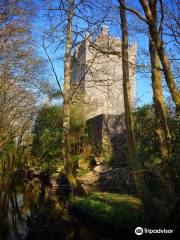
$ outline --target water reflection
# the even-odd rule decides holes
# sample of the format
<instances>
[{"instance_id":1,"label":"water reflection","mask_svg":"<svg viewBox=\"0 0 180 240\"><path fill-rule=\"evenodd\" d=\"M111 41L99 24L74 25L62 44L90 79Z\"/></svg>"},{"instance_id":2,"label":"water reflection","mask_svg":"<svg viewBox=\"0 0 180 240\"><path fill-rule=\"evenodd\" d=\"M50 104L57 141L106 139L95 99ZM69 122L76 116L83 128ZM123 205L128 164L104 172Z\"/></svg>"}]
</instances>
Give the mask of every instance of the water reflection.
<instances>
[{"instance_id":1,"label":"water reflection","mask_svg":"<svg viewBox=\"0 0 180 240\"><path fill-rule=\"evenodd\" d=\"M40 189L41 183L36 180L25 183L22 183L22 185L16 186L12 180L8 178L4 178L1 182L0 208L0 217L1 225L0 230L1 238L6 239L25 239L27 235L28 231L27 219L31 214L31 207L33 206L38 209Z\"/></svg>"},{"instance_id":2,"label":"water reflection","mask_svg":"<svg viewBox=\"0 0 180 240\"><path fill-rule=\"evenodd\" d=\"M0 239L5 240L38 239L46 239L51 240L55 239L70 240L88 240L105 239L98 236L87 229L81 224L68 212L67 207L68 202L63 197L55 195L50 186L42 183L39 179L35 179L25 182L22 181L15 185L11 178L4 179L0 183L0 231Z\"/></svg>"}]
</instances>

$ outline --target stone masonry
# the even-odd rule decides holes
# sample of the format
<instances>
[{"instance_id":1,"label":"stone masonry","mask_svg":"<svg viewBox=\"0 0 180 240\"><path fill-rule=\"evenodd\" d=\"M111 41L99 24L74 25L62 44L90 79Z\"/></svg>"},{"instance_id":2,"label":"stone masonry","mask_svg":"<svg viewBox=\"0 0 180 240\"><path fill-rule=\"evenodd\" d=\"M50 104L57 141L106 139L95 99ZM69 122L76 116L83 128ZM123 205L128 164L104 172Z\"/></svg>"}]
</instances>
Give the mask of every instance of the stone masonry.
<instances>
[{"instance_id":1,"label":"stone masonry","mask_svg":"<svg viewBox=\"0 0 180 240\"><path fill-rule=\"evenodd\" d=\"M93 43L95 44L96 48L92 47L92 39L89 37L85 38L78 46L75 50L74 54L72 58L72 69L71 82L72 86L77 86L79 83L79 88L82 94L84 94L84 101L86 104L85 111L86 119L92 118L101 114L119 115L124 112L123 90L122 65L122 60L120 56L114 55L105 54L101 52L101 49L106 49L112 51L121 52L121 43L120 39L109 36L107 27L102 27L102 31ZM135 99L135 65L129 63L130 69L131 96L132 104ZM129 60L131 63L135 63L136 51L136 44L132 43L129 47Z\"/></svg>"},{"instance_id":2,"label":"stone masonry","mask_svg":"<svg viewBox=\"0 0 180 240\"><path fill-rule=\"evenodd\" d=\"M102 149L106 149L107 139L111 143L113 159L117 156L121 155L118 147L124 134L124 121L122 116L120 116L124 111L123 88L122 59L120 55L114 54L106 54L102 51L104 50L121 53L121 41L119 38L111 37L108 32L108 27L104 26L101 31L96 40L92 41L91 37L86 37L77 47L72 58L72 64L71 83L72 89L77 88L76 101L79 95L83 97L83 108L87 122L91 125L91 134L93 143ZM135 98L135 68L136 48L136 44L132 43L129 47L129 61L131 100L133 106ZM82 103L82 97L80 101Z\"/></svg>"}]
</instances>

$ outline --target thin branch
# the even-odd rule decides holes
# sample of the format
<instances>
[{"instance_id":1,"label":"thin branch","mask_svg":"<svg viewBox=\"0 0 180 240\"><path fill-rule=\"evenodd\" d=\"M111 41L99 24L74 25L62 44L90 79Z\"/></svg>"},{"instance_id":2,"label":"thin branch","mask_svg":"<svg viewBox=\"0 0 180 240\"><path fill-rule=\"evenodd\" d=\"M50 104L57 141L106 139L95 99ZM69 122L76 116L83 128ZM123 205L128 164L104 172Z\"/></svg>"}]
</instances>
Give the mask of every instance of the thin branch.
<instances>
[{"instance_id":1,"label":"thin branch","mask_svg":"<svg viewBox=\"0 0 180 240\"><path fill-rule=\"evenodd\" d=\"M159 0L160 4L161 14L161 18L159 28L159 32L161 35L161 41L162 39L163 26L164 16L164 10L162 0Z\"/></svg>"},{"instance_id":2,"label":"thin branch","mask_svg":"<svg viewBox=\"0 0 180 240\"><path fill-rule=\"evenodd\" d=\"M59 81L57 74L55 70L55 68L51 58L50 57L47 51L47 47L45 47L44 43L42 44L41 45L44 50L50 64L54 75L57 83L58 84L61 96L64 97L60 82Z\"/></svg>"}]
</instances>

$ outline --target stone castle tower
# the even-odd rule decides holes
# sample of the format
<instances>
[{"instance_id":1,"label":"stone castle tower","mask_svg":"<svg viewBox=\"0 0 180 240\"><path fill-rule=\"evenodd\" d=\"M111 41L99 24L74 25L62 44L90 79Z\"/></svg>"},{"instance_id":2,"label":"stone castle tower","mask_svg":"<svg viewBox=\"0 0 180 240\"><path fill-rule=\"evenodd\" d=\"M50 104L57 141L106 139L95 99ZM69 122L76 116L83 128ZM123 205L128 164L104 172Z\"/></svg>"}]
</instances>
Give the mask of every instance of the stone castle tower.
<instances>
[{"instance_id":1,"label":"stone castle tower","mask_svg":"<svg viewBox=\"0 0 180 240\"><path fill-rule=\"evenodd\" d=\"M127 183L127 179L129 179L129 163L124 154L124 147L126 143L126 132L124 118L124 108L123 85L122 60L121 55L121 39L109 36L107 27L103 27L96 39L92 39L88 35L76 48L72 60L71 84L71 88L74 94L74 104L79 103L85 115L89 132L91 137L91 141L96 168L94 168L95 172L99 175L98 186L103 190L108 190L122 191L122 188L126 190L130 188ZM130 64L129 65L131 98L132 104L134 104L135 96L135 70L136 44L134 43L129 46L129 60ZM109 166L115 166L107 169L107 161ZM114 54L106 54L110 52Z\"/></svg>"},{"instance_id":2,"label":"stone castle tower","mask_svg":"<svg viewBox=\"0 0 180 240\"><path fill-rule=\"evenodd\" d=\"M123 90L122 63L122 58L116 54L117 52L121 52L121 39L109 36L108 31L108 27L104 26L101 30L101 32L94 42L88 37L83 40L76 48L74 54L72 58L72 69L71 82L72 86L77 86L84 95L88 106L86 112L86 120L93 118L102 114L109 115L119 115L124 112ZM129 63L130 71L131 95L132 104L134 103L135 97L135 65ZM136 44L134 43L129 46L129 60L131 63L135 63L136 53ZM106 51L115 52L114 54L106 54ZM94 45L92 47L92 41Z\"/></svg>"}]
</instances>

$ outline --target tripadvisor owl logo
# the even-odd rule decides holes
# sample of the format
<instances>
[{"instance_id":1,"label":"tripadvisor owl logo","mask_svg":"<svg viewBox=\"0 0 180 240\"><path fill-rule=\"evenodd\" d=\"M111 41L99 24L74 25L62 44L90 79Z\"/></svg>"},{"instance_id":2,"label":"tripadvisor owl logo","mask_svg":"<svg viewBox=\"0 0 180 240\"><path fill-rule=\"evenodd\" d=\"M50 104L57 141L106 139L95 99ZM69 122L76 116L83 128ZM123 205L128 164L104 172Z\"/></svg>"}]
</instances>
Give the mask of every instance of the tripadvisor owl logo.
<instances>
[{"instance_id":1,"label":"tripadvisor owl logo","mask_svg":"<svg viewBox=\"0 0 180 240\"><path fill-rule=\"evenodd\" d=\"M143 233L143 228L139 227L136 227L135 232L136 235L142 235Z\"/></svg>"},{"instance_id":2,"label":"tripadvisor owl logo","mask_svg":"<svg viewBox=\"0 0 180 240\"><path fill-rule=\"evenodd\" d=\"M174 233L174 229L168 229L162 228L164 229L158 228L160 229L154 229L144 228L144 229L141 227L136 227L135 232L136 235L142 235L143 233L146 234L170 234Z\"/></svg>"}]
</instances>

